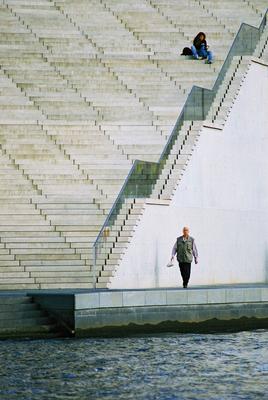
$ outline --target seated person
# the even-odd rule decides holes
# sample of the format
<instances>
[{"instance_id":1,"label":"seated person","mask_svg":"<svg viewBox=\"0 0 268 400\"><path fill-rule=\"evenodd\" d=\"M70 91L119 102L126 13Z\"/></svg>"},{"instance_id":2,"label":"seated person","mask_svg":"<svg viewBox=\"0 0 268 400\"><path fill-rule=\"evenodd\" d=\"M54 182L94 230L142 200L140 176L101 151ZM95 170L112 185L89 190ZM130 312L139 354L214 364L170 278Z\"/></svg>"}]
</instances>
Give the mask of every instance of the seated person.
<instances>
[{"instance_id":1,"label":"seated person","mask_svg":"<svg viewBox=\"0 0 268 400\"><path fill-rule=\"evenodd\" d=\"M195 59L207 59L207 63L211 64L213 59L212 52L208 50L207 42L206 41L206 37L205 33L201 32L199 32L197 36L194 39L193 44L191 47L192 53Z\"/></svg>"}]
</instances>

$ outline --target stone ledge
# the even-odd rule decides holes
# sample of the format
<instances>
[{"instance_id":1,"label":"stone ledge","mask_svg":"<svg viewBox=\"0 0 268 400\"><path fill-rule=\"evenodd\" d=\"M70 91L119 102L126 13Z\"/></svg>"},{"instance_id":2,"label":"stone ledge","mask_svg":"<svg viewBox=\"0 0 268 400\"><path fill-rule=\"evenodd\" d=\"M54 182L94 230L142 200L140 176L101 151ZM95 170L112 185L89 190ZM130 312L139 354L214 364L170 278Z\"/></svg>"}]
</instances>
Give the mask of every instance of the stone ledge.
<instances>
[{"instance_id":1,"label":"stone ledge","mask_svg":"<svg viewBox=\"0 0 268 400\"><path fill-rule=\"evenodd\" d=\"M107 308L130 307L159 306L180 305L217 304L245 303L260 302L268 301L268 286L236 287L227 286L222 288L192 288L185 290L176 288L172 289L153 289L103 291L88 293L79 293L75 294L75 310Z\"/></svg>"}]
</instances>

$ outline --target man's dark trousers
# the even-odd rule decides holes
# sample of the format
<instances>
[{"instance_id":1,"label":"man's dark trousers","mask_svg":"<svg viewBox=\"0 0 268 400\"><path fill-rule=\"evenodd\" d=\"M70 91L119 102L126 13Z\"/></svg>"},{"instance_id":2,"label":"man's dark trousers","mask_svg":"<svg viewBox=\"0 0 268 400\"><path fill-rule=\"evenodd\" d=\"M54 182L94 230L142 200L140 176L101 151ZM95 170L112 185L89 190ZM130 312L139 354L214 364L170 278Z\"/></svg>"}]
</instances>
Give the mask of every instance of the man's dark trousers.
<instances>
[{"instance_id":1,"label":"man's dark trousers","mask_svg":"<svg viewBox=\"0 0 268 400\"><path fill-rule=\"evenodd\" d=\"M181 274L183 281L183 287L187 287L190 278L191 270L191 263L183 262L179 262L179 266Z\"/></svg>"}]
</instances>

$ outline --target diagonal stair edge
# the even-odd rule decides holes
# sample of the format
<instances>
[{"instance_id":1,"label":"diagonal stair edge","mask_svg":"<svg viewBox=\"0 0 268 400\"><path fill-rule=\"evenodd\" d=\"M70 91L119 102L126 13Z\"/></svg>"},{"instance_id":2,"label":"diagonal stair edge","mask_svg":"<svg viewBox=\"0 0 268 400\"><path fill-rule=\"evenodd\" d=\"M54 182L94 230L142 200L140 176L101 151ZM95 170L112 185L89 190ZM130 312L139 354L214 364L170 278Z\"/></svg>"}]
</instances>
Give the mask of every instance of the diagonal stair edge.
<instances>
[{"instance_id":1,"label":"diagonal stair edge","mask_svg":"<svg viewBox=\"0 0 268 400\"><path fill-rule=\"evenodd\" d=\"M188 121L204 121L219 88L224 78L234 56L252 55L267 24L268 8L258 28L246 23L242 23L238 31L222 67L212 89L208 89L197 86L193 86L189 95L173 129L171 134L158 162L159 163L145 162L136 160L123 185L101 229L93 246L93 257L96 267L98 251L101 251L103 237L107 236L107 230L109 230L120 211L123 203L128 197L137 198L143 198L150 197L153 186L156 182L161 172L172 147L180 133L183 122ZM138 178L148 176L153 181L147 187L145 191L138 184L144 180ZM251 38L249 47L244 48L245 35ZM136 189L128 190L132 180ZM198 106L196 110L196 100L199 100ZM207 102L204 101L207 96Z\"/></svg>"}]
</instances>

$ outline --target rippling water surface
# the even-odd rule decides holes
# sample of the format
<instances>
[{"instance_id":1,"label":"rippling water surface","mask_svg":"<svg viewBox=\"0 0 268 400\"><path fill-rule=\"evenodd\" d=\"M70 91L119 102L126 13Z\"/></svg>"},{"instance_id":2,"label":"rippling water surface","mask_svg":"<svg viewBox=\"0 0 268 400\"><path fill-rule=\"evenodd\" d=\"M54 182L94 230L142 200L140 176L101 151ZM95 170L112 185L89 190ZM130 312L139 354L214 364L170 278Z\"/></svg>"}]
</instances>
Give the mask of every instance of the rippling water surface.
<instances>
[{"instance_id":1,"label":"rippling water surface","mask_svg":"<svg viewBox=\"0 0 268 400\"><path fill-rule=\"evenodd\" d=\"M16 399L21 400L32 399L36 400L65 399L79 400L94 399L149 399L169 400L174 399L268 399L268 331L260 330L253 332L244 332L229 334L197 335L185 335L167 334L163 335L109 339L53 340L41 341L0 341L0 400Z\"/></svg>"}]
</instances>

